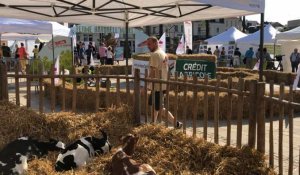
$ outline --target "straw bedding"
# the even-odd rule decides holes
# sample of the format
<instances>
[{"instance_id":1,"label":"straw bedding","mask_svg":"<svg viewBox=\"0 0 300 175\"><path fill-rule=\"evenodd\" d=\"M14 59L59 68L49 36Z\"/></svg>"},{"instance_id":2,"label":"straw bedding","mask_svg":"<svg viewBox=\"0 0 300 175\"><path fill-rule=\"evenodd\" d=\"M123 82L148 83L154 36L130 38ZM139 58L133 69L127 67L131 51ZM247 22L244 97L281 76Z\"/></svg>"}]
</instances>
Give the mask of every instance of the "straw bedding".
<instances>
[{"instance_id":1,"label":"straw bedding","mask_svg":"<svg viewBox=\"0 0 300 175\"><path fill-rule=\"evenodd\" d=\"M1 138L0 139L0 148L10 141L20 136L29 135L42 140L50 138L60 139L66 143L72 142L82 136L91 135L99 136L99 128L103 129L108 133L110 140L114 147L111 153L106 155L94 158L87 166L77 170L61 173L66 175L73 174L79 175L94 174L109 174L111 171L111 159L113 154L120 145L119 137L128 133L137 133L140 137L137 148L132 158L138 161L151 164L158 174L257 174L276 174L271 170L266 167L263 155L246 147L240 150L229 147L223 147L197 139L188 138L177 130L167 129L161 126L143 125L145 126L134 127L131 116L132 112L126 106L110 109L106 112L90 114L57 113L45 115L40 115L32 111L22 108L16 106L6 102L0 102L0 121L2 126L0 129ZM50 153L47 157L40 159L35 159L29 163L29 175L52 175L59 174L54 171L54 164L58 153Z\"/></svg>"}]
</instances>

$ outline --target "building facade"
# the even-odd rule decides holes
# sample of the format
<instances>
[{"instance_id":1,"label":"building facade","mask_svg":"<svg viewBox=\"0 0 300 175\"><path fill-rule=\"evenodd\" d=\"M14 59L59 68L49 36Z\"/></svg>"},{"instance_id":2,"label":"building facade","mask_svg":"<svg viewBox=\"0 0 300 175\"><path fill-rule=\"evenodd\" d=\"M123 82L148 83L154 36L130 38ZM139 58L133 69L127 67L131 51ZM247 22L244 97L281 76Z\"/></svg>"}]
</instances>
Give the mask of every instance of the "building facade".
<instances>
[{"instance_id":1,"label":"building facade","mask_svg":"<svg viewBox=\"0 0 300 175\"><path fill-rule=\"evenodd\" d=\"M115 27L94 26L87 25L76 25L76 36L77 42L81 41L82 42L92 42L98 49L100 42L103 42L106 35L111 34L117 38L118 38L118 46L124 46L125 44L125 28ZM134 49L134 28L129 28L129 47L132 49Z\"/></svg>"}]
</instances>

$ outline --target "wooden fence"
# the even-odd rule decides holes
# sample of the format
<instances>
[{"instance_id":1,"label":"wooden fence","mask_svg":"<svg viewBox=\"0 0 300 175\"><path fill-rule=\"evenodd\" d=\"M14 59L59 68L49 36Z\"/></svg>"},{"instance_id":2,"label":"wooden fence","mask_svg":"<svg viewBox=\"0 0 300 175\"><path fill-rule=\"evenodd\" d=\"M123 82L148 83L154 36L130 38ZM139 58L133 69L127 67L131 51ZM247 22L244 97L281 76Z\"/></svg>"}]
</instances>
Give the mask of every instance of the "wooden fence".
<instances>
[{"instance_id":1,"label":"wooden fence","mask_svg":"<svg viewBox=\"0 0 300 175\"><path fill-rule=\"evenodd\" d=\"M198 137L197 132L201 129L203 134L199 136L208 141L208 126L209 116L213 114L214 141L217 145L220 140L219 136L220 120L219 115L220 93L227 93L227 103L226 124L227 128L226 139L226 145L232 145L231 141L234 136L236 139L235 147L240 148L244 145L242 143L243 131L244 108L245 98L248 102L249 114L246 120L248 121L248 140L247 145L269 156L269 166L274 168L274 149L278 149L278 174L284 174L283 167L283 120L286 110L288 111L289 131L288 174L293 174L294 160L294 143L293 130L294 108L299 107L300 104L293 102L293 91L290 85L288 100L284 100L284 84L280 84L280 94L279 98L274 97L274 82L270 83L269 95L266 95L265 83L254 80L251 81L249 91L244 90L244 79L239 78L238 86L237 90L232 88L232 78L228 77L228 88L220 87L220 77L217 77L217 83L213 86L208 84L208 77L205 77L204 84L199 84L197 77L194 76L192 82L188 81L189 77L184 76L183 81L178 78L177 73L171 80L169 75L167 80L149 78L146 70L145 77L141 78L139 70L135 70L134 77L118 75L100 75L97 68L96 73L92 75L86 74L76 74L74 67L70 75L54 75L54 67L49 75L42 75L42 71L37 75L26 74L20 75L17 67L15 72L8 74L5 65L0 65L0 79L1 83L0 90L0 100L9 100L8 89L8 78L14 78L15 95L16 105L20 105L20 101L19 82L21 78L26 79L27 95L27 107L30 108L31 100L31 83L33 79L38 80L39 94L39 112L44 113L44 79L51 79L51 85L50 94L51 110L54 113L56 104L55 78L61 79L62 92L60 94L62 98L61 107L62 111L66 111L66 97L65 90L66 79L70 79L73 85L72 100L72 111L76 113L77 105L77 78L81 78L85 81L84 89L87 90L87 82L89 78L94 78L96 82L95 93L95 111L99 111L100 78L116 79L116 94L117 98L114 102L110 101L110 85L106 83L105 102L107 107L111 104L118 105L125 103L133 99L134 104L133 108L135 120L137 124L154 122L154 105L148 106L148 98L152 98L154 102L154 93L149 97L148 95L148 87L154 87L155 84L159 84L160 90L160 99L164 99L165 114L161 103L158 119L159 123L163 121L168 128L169 124L166 115L170 108L169 101L170 87L175 88L175 108L171 111L174 115L174 122L171 124L175 127L179 116L182 120L183 124L183 132L187 134L188 122L191 122L191 136ZM187 96L188 91L192 91L192 102L194 107L192 111L187 111L187 105L179 106L184 109L181 117L178 113L178 97L181 95L185 105L188 101ZM278 148L274 148L274 142L273 123L278 120L279 124ZM214 92L214 114L208 113L209 104L208 97L208 92ZM233 119L231 118L233 110L237 110L237 117L236 122L237 128L236 135L231 135L232 131ZM120 83L122 80L126 85L126 90L127 98L120 98ZM269 133L266 133L266 104L270 105L270 111L268 111ZM280 115L275 118L274 113L275 106L279 106L280 110ZM236 107L232 107L233 96L237 97L238 102ZM203 119L198 117L198 108L203 108ZM266 152L266 137L269 136L269 152ZM199 105L198 93L203 92L203 99ZM162 91L163 85L166 85L166 92L164 96ZM130 82L134 82L134 87L130 89ZM182 92L178 91L179 87L184 87ZM196 123L200 121L202 123L201 127ZM129 94L131 89L134 95ZM144 87L140 86L143 81ZM26 70L29 72L29 66Z\"/></svg>"}]
</instances>

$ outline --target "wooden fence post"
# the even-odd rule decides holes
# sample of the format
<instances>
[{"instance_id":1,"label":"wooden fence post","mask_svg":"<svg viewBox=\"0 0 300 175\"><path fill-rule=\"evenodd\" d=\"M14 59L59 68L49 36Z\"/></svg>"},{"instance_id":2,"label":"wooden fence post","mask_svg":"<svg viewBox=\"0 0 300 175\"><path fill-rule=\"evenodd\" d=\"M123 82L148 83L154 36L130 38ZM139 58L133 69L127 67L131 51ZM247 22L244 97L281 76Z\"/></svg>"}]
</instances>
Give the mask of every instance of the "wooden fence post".
<instances>
[{"instance_id":1,"label":"wooden fence post","mask_svg":"<svg viewBox=\"0 0 300 175\"><path fill-rule=\"evenodd\" d=\"M74 113L76 112L77 98L77 79L75 78L73 78L73 85L72 100L72 112ZM72 75L76 75L76 69L74 66L72 69Z\"/></svg>"},{"instance_id":2,"label":"wooden fence post","mask_svg":"<svg viewBox=\"0 0 300 175\"><path fill-rule=\"evenodd\" d=\"M187 102L187 96L188 86L186 85L187 81L187 74L184 74L184 85L185 83L184 88L184 94L183 98L184 98L183 100L185 105L183 107L183 131L185 135L186 133L186 127L187 123L186 125L187 121L186 123L187 117L187 104L186 106Z\"/></svg>"},{"instance_id":3,"label":"wooden fence post","mask_svg":"<svg viewBox=\"0 0 300 175\"><path fill-rule=\"evenodd\" d=\"M159 102L160 100L159 107L158 120L160 124L162 122L163 112L163 106L162 104L164 96L162 89L163 83L160 82L159 85L159 100L160 98ZM159 70L159 80L162 80L162 70Z\"/></svg>"},{"instance_id":4,"label":"wooden fence post","mask_svg":"<svg viewBox=\"0 0 300 175\"><path fill-rule=\"evenodd\" d=\"M220 76L217 77L217 81L215 93L214 111L214 143L218 144L219 142L219 92L220 80Z\"/></svg>"},{"instance_id":5,"label":"wooden fence post","mask_svg":"<svg viewBox=\"0 0 300 175\"><path fill-rule=\"evenodd\" d=\"M232 93L230 92L228 92L228 100L227 107L228 105L227 112L227 140L226 145L229 146L230 146L231 142L231 126L232 110ZM231 90L232 88L232 77L228 77L228 90Z\"/></svg>"},{"instance_id":6,"label":"wooden fence post","mask_svg":"<svg viewBox=\"0 0 300 175\"><path fill-rule=\"evenodd\" d=\"M100 80L97 76L96 81L96 89L95 94L96 98L95 107L95 112L98 112L99 110L100 96L100 88L99 86ZM96 75L98 76L100 71L99 72L99 67L96 67L95 74Z\"/></svg>"},{"instance_id":7,"label":"wooden fence post","mask_svg":"<svg viewBox=\"0 0 300 175\"><path fill-rule=\"evenodd\" d=\"M237 114L237 148L241 148L242 142L242 127L243 113L243 109L244 97L242 93L243 93L244 87L244 81L240 76L239 81L239 85L238 90L239 92L238 97Z\"/></svg>"},{"instance_id":8,"label":"wooden fence post","mask_svg":"<svg viewBox=\"0 0 300 175\"><path fill-rule=\"evenodd\" d=\"M204 115L204 119L203 124L204 122L203 127L204 125L203 132L203 136L206 141L207 139L207 135L208 119L208 86L207 88L208 84L208 77L209 76L205 75L204 84L205 84L204 97L204 111L203 109Z\"/></svg>"},{"instance_id":9,"label":"wooden fence post","mask_svg":"<svg viewBox=\"0 0 300 175\"><path fill-rule=\"evenodd\" d=\"M166 92L166 97L164 103L165 113L164 117L165 115L165 126L168 127L168 122L170 121L168 121L169 105L169 96L170 86L169 82L170 78L170 73L169 71L167 77ZM162 99L161 104L163 101Z\"/></svg>"},{"instance_id":10,"label":"wooden fence post","mask_svg":"<svg viewBox=\"0 0 300 175\"><path fill-rule=\"evenodd\" d=\"M141 123L140 118L141 113L140 94L140 71L139 69L135 69L134 74L135 75L134 78L134 96L135 100L134 101L134 113L136 125L137 124L139 125Z\"/></svg>"},{"instance_id":11,"label":"wooden fence post","mask_svg":"<svg viewBox=\"0 0 300 175\"><path fill-rule=\"evenodd\" d=\"M284 110L284 104L282 103L279 103L280 108L279 106L280 111L279 116L279 135L278 152L278 158L279 174L283 174L283 126ZM286 84L282 83L280 85L280 92L279 101L282 102L284 99L284 91L285 85Z\"/></svg>"},{"instance_id":12,"label":"wooden fence post","mask_svg":"<svg viewBox=\"0 0 300 175\"><path fill-rule=\"evenodd\" d=\"M149 108L148 101L148 92L147 94L148 90L148 82L146 81L144 81L144 101L145 117L145 123L148 123L148 112ZM145 78L148 78L148 71L149 70L145 69Z\"/></svg>"},{"instance_id":13,"label":"wooden fence post","mask_svg":"<svg viewBox=\"0 0 300 175\"><path fill-rule=\"evenodd\" d=\"M64 66L62 66L62 93L61 91L62 95L61 93L62 97L62 105L61 103L62 107L62 111L66 111L66 100L65 85L65 79L66 81L65 75Z\"/></svg>"},{"instance_id":14,"label":"wooden fence post","mask_svg":"<svg viewBox=\"0 0 300 175\"><path fill-rule=\"evenodd\" d=\"M3 86L3 98L4 100L9 101L8 90L8 86L7 71L7 66L5 65L3 65L3 82L2 80Z\"/></svg>"},{"instance_id":15,"label":"wooden fence post","mask_svg":"<svg viewBox=\"0 0 300 175\"><path fill-rule=\"evenodd\" d=\"M175 129L177 125L178 111L178 95L179 87L177 84L175 87L175 102L174 117L174 121L173 125ZM175 72L175 82L178 82L178 72Z\"/></svg>"},{"instance_id":16,"label":"wooden fence post","mask_svg":"<svg viewBox=\"0 0 300 175\"><path fill-rule=\"evenodd\" d=\"M51 78L51 83L50 90L51 106L51 112L54 112L55 110L55 103L56 99L55 92L55 86L54 71L54 63L53 65L52 63L50 72Z\"/></svg>"},{"instance_id":17,"label":"wooden fence post","mask_svg":"<svg viewBox=\"0 0 300 175\"><path fill-rule=\"evenodd\" d=\"M270 129L269 133L270 131L269 138L269 166L272 168L274 168L274 143L273 138L274 140L273 133L273 121L274 111L274 107L273 100L272 100L269 101L270 115L269 119L270 121ZM270 99L272 99L272 98L274 94L274 81L272 81L274 80L270 81Z\"/></svg>"},{"instance_id":18,"label":"wooden fence post","mask_svg":"<svg viewBox=\"0 0 300 175\"><path fill-rule=\"evenodd\" d=\"M27 81L26 83L27 85L27 108L30 108L31 106L31 85L30 70L30 66L28 63L26 66L26 73L27 79L26 77Z\"/></svg>"},{"instance_id":19,"label":"wooden fence post","mask_svg":"<svg viewBox=\"0 0 300 175\"><path fill-rule=\"evenodd\" d=\"M197 129L197 120L198 104L198 89L196 86L192 89L194 89L193 96L193 107L194 105L192 113L193 117L193 135L194 139L196 137ZM194 75L193 78L193 84L196 85L197 85L198 79L196 75Z\"/></svg>"},{"instance_id":20,"label":"wooden fence post","mask_svg":"<svg viewBox=\"0 0 300 175\"><path fill-rule=\"evenodd\" d=\"M256 99L257 99L256 103L257 107L257 150L262 153L265 153L265 114L265 102L264 98L265 90L265 83L263 83L259 82L257 85L257 95Z\"/></svg>"},{"instance_id":21,"label":"wooden fence post","mask_svg":"<svg viewBox=\"0 0 300 175\"><path fill-rule=\"evenodd\" d=\"M251 80L250 83L249 92L250 90L249 105L249 122L248 139L248 144L251 149L255 148L256 138L256 102L257 92L256 88L257 84L257 80Z\"/></svg>"},{"instance_id":22,"label":"wooden fence post","mask_svg":"<svg viewBox=\"0 0 300 175\"><path fill-rule=\"evenodd\" d=\"M293 148L294 150L293 143L293 130L294 126L293 122L294 114L294 110L292 106L293 105L289 105L289 112L290 110L289 117L289 163L288 174L291 175L293 174ZM293 102L293 86L290 86L289 93L289 102Z\"/></svg>"},{"instance_id":23,"label":"wooden fence post","mask_svg":"<svg viewBox=\"0 0 300 175\"><path fill-rule=\"evenodd\" d=\"M39 80L39 111L40 113L44 113L44 98L43 83L43 78L40 77ZM39 75L42 76L43 74L43 72L42 63L38 64L40 65L39 68Z\"/></svg>"},{"instance_id":24,"label":"wooden fence post","mask_svg":"<svg viewBox=\"0 0 300 175\"><path fill-rule=\"evenodd\" d=\"M3 81L4 72L3 69L3 65L4 64L0 63L0 83L1 81L0 90L0 100L3 100L4 98L3 93L4 95L3 90L4 84L2 83Z\"/></svg>"},{"instance_id":25,"label":"wooden fence post","mask_svg":"<svg viewBox=\"0 0 300 175\"><path fill-rule=\"evenodd\" d=\"M15 91L16 101L16 105L20 106L20 96L19 81L19 63L17 62L15 66Z\"/></svg>"}]
</instances>

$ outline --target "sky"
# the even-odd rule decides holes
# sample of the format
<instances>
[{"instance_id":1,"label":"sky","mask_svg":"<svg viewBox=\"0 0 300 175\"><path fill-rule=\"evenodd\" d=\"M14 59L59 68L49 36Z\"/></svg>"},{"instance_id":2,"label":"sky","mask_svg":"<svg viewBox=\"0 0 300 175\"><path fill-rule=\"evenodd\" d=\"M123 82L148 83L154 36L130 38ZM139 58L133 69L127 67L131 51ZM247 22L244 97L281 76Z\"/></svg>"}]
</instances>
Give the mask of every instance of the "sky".
<instances>
[{"instance_id":1,"label":"sky","mask_svg":"<svg viewBox=\"0 0 300 175\"><path fill-rule=\"evenodd\" d=\"M300 19L300 0L265 0L265 6L266 4L265 13L265 21L272 22L279 22L284 25L288 23L286 22L290 20ZM260 15L252 15L245 18L248 20L255 20L260 22Z\"/></svg>"}]
</instances>

